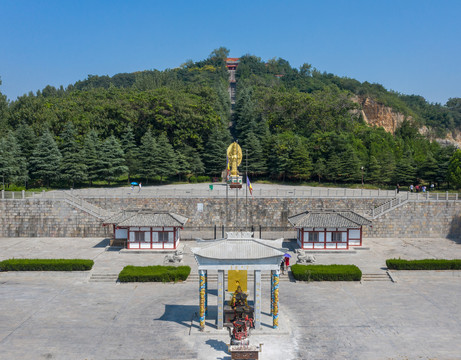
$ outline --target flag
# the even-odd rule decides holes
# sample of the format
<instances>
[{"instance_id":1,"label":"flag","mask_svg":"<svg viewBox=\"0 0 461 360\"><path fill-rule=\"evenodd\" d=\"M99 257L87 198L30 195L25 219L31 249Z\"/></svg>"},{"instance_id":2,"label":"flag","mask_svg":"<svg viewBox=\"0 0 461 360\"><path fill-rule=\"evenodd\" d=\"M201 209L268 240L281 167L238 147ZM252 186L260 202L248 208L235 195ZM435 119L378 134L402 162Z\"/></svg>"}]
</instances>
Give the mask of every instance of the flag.
<instances>
[{"instance_id":1,"label":"flag","mask_svg":"<svg viewBox=\"0 0 461 360\"><path fill-rule=\"evenodd\" d=\"M249 179L247 175L247 186L249 190L251 195L252 195L252 191L253 189Z\"/></svg>"}]
</instances>

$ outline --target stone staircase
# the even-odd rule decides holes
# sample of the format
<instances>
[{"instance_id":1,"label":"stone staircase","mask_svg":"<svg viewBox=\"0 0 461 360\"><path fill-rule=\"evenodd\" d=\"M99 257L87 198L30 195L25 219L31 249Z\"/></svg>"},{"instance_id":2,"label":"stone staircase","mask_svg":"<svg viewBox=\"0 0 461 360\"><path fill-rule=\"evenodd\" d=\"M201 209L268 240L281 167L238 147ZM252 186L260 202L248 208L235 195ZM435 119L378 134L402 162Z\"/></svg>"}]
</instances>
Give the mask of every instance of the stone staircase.
<instances>
[{"instance_id":1,"label":"stone staircase","mask_svg":"<svg viewBox=\"0 0 461 360\"><path fill-rule=\"evenodd\" d=\"M37 198L49 199L62 200L68 204L85 212L99 219L99 220L103 220L114 214L109 211L94 205L80 197L73 195L71 191L59 190L61 191L54 191L38 193L33 196Z\"/></svg>"},{"instance_id":2,"label":"stone staircase","mask_svg":"<svg viewBox=\"0 0 461 360\"><path fill-rule=\"evenodd\" d=\"M386 202L372 209L370 215L372 219L376 219L384 214L397 208L408 202L408 197L404 198L400 196L393 198Z\"/></svg>"},{"instance_id":3,"label":"stone staircase","mask_svg":"<svg viewBox=\"0 0 461 360\"><path fill-rule=\"evenodd\" d=\"M100 282L113 283L117 282L118 278L118 273L92 273L90 278L89 281L90 282Z\"/></svg>"},{"instance_id":4,"label":"stone staircase","mask_svg":"<svg viewBox=\"0 0 461 360\"><path fill-rule=\"evenodd\" d=\"M393 283L393 279L392 278L387 271L386 272L376 273L363 273L362 275L361 282L367 282L386 281L392 281Z\"/></svg>"}]
</instances>

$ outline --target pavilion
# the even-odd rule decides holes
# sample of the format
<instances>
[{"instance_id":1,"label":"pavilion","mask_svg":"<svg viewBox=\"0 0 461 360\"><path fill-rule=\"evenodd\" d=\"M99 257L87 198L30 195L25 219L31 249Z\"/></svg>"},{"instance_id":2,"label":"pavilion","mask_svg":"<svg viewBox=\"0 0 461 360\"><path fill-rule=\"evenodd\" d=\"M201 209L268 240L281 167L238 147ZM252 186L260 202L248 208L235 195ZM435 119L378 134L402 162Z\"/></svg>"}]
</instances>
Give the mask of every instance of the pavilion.
<instances>
[{"instance_id":1,"label":"pavilion","mask_svg":"<svg viewBox=\"0 0 461 360\"><path fill-rule=\"evenodd\" d=\"M270 246L271 241L252 238L253 233L244 233L228 233L226 239L217 240L201 248L192 248L198 267L200 282L200 326L203 331L205 327L205 319L208 302L207 296L208 280L208 271L214 271L218 272L217 328L222 329L224 325L225 287L225 271L254 271L254 277L254 319L255 329L261 329L261 272L271 272L271 312L273 320L273 328L278 328L279 304L279 287L280 265L285 253L283 249ZM230 288L228 279L228 289Z\"/></svg>"},{"instance_id":2,"label":"pavilion","mask_svg":"<svg viewBox=\"0 0 461 360\"><path fill-rule=\"evenodd\" d=\"M113 225L113 238L110 245L122 243L128 249L134 249L173 250L177 249L180 239L180 231L189 219L178 214L162 211L157 211L149 209L134 209L132 210L124 210L112 216L104 221L103 226L109 225Z\"/></svg>"},{"instance_id":3,"label":"pavilion","mask_svg":"<svg viewBox=\"0 0 461 360\"><path fill-rule=\"evenodd\" d=\"M297 242L301 249L325 250L346 250L353 246L362 246L362 227L365 225L371 226L371 221L352 211L320 210L308 211L289 217L288 220L297 230Z\"/></svg>"}]
</instances>

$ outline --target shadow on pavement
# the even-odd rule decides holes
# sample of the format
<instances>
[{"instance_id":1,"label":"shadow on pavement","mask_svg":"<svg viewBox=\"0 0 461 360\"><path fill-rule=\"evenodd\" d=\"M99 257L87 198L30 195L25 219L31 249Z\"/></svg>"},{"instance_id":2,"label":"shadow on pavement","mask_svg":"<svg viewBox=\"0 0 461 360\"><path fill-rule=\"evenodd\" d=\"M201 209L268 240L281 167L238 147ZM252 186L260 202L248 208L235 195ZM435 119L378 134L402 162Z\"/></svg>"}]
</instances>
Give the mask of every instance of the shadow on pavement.
<instances>
[{"instance_id":1,"label":"shadow on pavement","mask_svg":"<svg viewBox=\"0 0 461 360\"><path fill-rule=\"evenodd\" d=\"M223 351L227 353L228 348L227 344L223 341L221 341L213 339L210 339L206 341L206 345L207 344L214 349L219 351Z\"/></svg>"},{"instance_id":2,"label":"shadow on pavement","mask_svg":"<svg viewBox=\"0 0 461 360\"><path fill-rule=\"evenodd\" d=\"M109 246L110 239L108 238L106 238L104 239L100 242L97 244L92 247L94 248L104 248L108 246Z\"/></svg>"}]
</instances>

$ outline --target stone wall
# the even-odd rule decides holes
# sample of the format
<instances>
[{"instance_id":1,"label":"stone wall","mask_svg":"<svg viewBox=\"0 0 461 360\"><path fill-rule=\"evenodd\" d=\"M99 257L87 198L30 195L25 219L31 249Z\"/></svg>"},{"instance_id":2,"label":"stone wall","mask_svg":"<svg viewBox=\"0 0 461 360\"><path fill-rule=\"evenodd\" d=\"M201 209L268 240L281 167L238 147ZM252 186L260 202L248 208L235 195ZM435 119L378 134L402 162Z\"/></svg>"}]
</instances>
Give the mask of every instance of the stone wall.
<instances>
[{"instance_id":1,"label":"stone wall","mask_svg":"<svg viewBox=\"0 0 461 360\"><path fill-rule=\"evenodd\" d=\"M445 237L458 238L461 234L459 226L457 226L461 211L461 203L458 201L410 201L395 209L386 213L374 220L372 228L365 229L364 234L365 237L377 237L381 238L390 237L402 237L406 238L419 237Z\"/></svg>"},{"instance_id":2,"label":"stone wall","mask_svg":"<svg viewBox=\"0 0 461 360\"><path fill-rule=\"evenodd\" d=\"M0 201L0 237L98 237L107 236L109 233L107 228L103 227L98 219L82 211L71 206L64 201L60 200L42 199L23 199L19 200L4 200Z\"/></svg>"},{"instance_id":3,"label":"stone wall","mask_svg":"<svg viewBox=\"0 0 461 360\"><path fill-rule=\"evenodd\" d=\"M32 237L37 236L66 237L90 237L109 236L110 229L102 226L100 220L76 208L61 200L41 199L26 199L22 200L0 200L0 237ZM372 228L364 228L364 237L459 237L461 233L461 201L410 201L374 220ZM356 198L255 198L248 201L248 225L257 227L262 226L277 231L288 226L288 217L309 209L350 209L368 217L371 209L388 199ZM226 199L218 198L89 198L85 200L113 212L131 208L146 208L174 212L189 218L188 229L226 225ZM242 227L246 225L246 207L244 198L236 200L228 198L228 226Z\"/></svg>"},{"instance_id":4,"label":"stone wall","mask_svg":"<svg viewBox=\"0 0 461 360\"><path fill-rule=\"evenodd\" d=\"M288 217L310 209L349 209L365 216L375 205L376 207L389 199L356 198L249 198L247 208L245 198L228 198L228 217L227 226L242 226L246 224L246 212L248 208L248 224L258 226L284 227L288 226ZM226 225L226 198L220 198L100 198L86 198L88 202L111 211L119 211L124 209L145 208L156 210L173 212L190 218L186 226L196 227L203 226ZM197 211L202 207L204 211Z\"/></svg>"}]
</instances>

